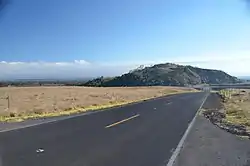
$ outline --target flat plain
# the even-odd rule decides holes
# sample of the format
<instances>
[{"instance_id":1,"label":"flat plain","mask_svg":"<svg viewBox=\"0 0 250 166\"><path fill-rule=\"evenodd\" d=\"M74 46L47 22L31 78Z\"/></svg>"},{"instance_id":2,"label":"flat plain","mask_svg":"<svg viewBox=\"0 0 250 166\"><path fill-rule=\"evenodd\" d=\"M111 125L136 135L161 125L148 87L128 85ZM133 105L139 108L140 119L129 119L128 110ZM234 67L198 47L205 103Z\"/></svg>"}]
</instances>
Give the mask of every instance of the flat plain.
<instances>
[{"instance_id":1,"label":"flat plain","mask_svg":"<svg viewBox=\"0 0 250 166\"><path fill-rule=\"evenodd\" d=\"M249 131L250 131L250 90L248 89L234 89L230 91L222 91L222 94L225 99L223 104L226 110L226 120L231 123L234 124L246 126Z\"/></svg>"},{"instance_id":2,"label":"flat plain","mask_svg":"<svg viewBox=\"0 0 250 166\"><path fill-rule=\"evenodd\" d=\"M189 88L160 86L154 87L108 87L84 87L54 86L52 87L8 87L0 88L0 121L10 121L12 120L19 121L31 118L47 117L52 116L64 115L96 109L106 108L110 107L129 103L143 100L155 97L159 97L164 95L187 92L192 92L196 90Z\"/></svg>"}]
</instances>

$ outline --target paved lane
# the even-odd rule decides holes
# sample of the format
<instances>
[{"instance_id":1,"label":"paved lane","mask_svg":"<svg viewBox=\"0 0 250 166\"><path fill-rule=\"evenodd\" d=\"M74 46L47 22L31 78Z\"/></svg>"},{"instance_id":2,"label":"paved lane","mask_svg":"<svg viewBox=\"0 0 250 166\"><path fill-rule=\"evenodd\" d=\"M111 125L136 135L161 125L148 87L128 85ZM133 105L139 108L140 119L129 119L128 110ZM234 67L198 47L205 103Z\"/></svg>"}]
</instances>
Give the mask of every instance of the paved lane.
<instances>
[{"instance_id":1,"label":"paved lane","mask_svg":"<svg viewBox=\"0 0 250 166\"><path fill-rule=\"evenodd\" d=\"M91 114L31 127L17 130L0 133L0 150L3 166L119 166L161 166L166 165L173 152L200 106L205 96L205 92L175 95L147 101L142 103L129 105L125 107L111 109L106 111Z\"/></svg>"}]
</instances>

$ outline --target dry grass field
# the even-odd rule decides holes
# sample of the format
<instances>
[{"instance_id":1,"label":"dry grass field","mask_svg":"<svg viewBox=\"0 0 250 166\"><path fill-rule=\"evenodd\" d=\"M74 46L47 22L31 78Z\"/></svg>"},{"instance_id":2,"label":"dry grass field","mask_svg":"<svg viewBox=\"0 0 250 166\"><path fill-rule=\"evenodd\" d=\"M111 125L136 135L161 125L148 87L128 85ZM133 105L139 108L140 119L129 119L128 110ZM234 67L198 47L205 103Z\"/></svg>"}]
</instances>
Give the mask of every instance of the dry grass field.
<instances>
[{"instance_id":1,"label":"dry grass field","mask_svg":"<svg viewBox=\"0 0 250 166\"><path fill-rule=\"evenodd\" d=\"M247 127L248 130L250 130L250 90L248 90L240 89L242 90L236 89L229 91L222 91L220 92L225 99L224 100L224 105L226 112L226 121L227 121L233 124L243 125Z\"/></svg>"},{"instance_id":2,"label":"dry grass field","mask_svg":"<svg viewBox=\"0 0 250 166\"><path fill-rule=\"evenodd\" d=\"M52 116L66 115L91 110L110 107L129 103L142 100L148 99L154 97L158 97L163 95L196 91L190 88L168 87L123 87L115 88L93 87L5 87L0 89L0 121L20 121L31 118L47 117Z\"/></svg>"}]
</instances>

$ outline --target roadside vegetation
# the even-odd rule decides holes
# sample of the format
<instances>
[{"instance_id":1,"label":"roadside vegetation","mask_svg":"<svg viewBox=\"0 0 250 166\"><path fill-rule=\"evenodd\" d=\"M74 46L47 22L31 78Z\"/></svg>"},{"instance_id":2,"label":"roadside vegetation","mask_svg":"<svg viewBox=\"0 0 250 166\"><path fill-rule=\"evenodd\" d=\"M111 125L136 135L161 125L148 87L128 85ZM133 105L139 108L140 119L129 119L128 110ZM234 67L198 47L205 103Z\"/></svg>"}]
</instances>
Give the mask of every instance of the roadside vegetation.
<instances>
[{"instance_id":1,"label":"roadside vegetation","mask_svg":"<svg viewBox=\"0 0 250 166\"><path fill-rule=\"evenodd\" d=\"M216 104L215 108L203 109L201 113L215 125L231 133L242 137L246 137L250 139L250 90L230 89L225 89L217 92L217 93L220 97L218 101L218 96L212 98ZM214 93L210 94L213 95L217 95Z\"/></svg>"},{"instance_id":2,"label":"roadside vegetation","mask_svg":"<svg viewBox=\"0 0 250 166\"><path fill-rule=\"evenodd\" d=\"M51 117L63 115L67 115L94 110L103 109L126 104L145 100L166 95L179 93L192 92L196 92L196 90L189 88L159 86L157 87L96 87L65 87L61 86L59 87L8 87L0 88L0 121L22 121L28 119Z\"/></svg>"},{"instance_id":3,"label":"roadside vegetation","mask_svg":"<svg viewBox=\"0 0 250 166\"><path fill-rule=\"evenodd\" d=\"M239 90L234 89L232 90L221 90L219 93L222 99L225 109L225 115L226 113L225 120L226 122L238 125L242 125L245 126L250 132L250 90L243 90L245 89Z\"/></svg>"}]
</instances>

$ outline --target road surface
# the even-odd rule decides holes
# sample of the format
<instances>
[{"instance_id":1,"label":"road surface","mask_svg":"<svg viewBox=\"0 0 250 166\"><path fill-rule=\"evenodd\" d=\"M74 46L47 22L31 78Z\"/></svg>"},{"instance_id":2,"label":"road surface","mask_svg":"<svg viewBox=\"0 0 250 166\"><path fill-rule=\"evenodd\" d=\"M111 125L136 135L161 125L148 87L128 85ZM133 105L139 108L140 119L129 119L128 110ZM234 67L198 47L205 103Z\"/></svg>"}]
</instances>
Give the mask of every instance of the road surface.
<instances>
[{"instance_id":1,"label":"road surface","mask_svg":"<svg viewBox=\"0 0 250 166\"><path fill-rule=\"evenodd\" d=\"M0 132L0 155L2 162L2 166L165 166L168 162L178 144L186 130L206 96L205 92L182 94L169 96L123 107L111 109L104 111L54 122L21 129L4 132Z\"/></svg>"}]
</instances>

